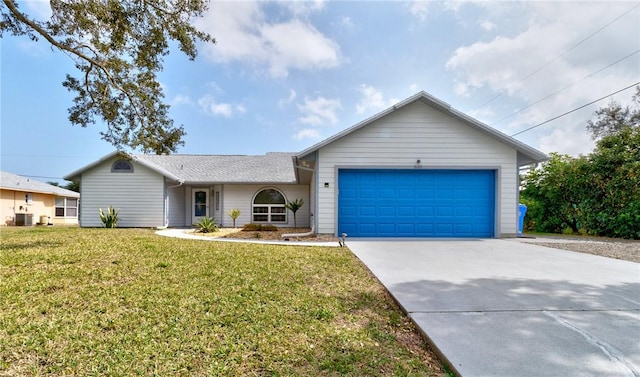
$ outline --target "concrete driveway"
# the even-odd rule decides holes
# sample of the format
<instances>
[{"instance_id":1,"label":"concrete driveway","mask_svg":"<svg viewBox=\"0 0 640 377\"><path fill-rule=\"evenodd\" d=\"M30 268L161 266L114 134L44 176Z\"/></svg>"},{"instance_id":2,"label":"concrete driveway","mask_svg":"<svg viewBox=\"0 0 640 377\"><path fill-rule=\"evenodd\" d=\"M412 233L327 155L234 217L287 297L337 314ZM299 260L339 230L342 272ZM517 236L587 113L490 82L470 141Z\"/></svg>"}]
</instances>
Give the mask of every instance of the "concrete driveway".
<instances>
[{"instance_id":1,"label":"concrete driveway","mask_svg":"<svg viewBox=\"0 0 640 377\"><path fill-rule=\"evenodd\" d=\"M468 240L353 240L347 240L347 246L373 272L456 371L463 376L640 376L640 264L539 246L506 239Z\"/></svg>"}]
</instances>

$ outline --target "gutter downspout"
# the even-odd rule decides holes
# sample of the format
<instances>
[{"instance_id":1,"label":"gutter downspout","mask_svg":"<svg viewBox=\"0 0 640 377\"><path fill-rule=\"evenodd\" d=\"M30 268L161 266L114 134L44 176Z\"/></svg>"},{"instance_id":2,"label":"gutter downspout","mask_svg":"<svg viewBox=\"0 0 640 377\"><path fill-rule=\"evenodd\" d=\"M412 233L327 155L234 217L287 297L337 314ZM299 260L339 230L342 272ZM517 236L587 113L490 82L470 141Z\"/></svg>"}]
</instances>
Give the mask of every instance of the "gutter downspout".
<instances>
[{"instance_id":1,"label":"gutter downspout","mask_svg":"<svg viewBox=\"0 0 640 377\"><path fill-rule=\"evenodd\" d=\"M285 239L297 237L301 237L308 236L316 234L315 231L315 223L313 215L311 212L310 217L311 229L309 232L299 233L291 233L283 234L282 233L281 238ZM312 172L315 173L315 169L303 166L297 164L297 157L296 159L296 163L294 167L294 168Z\"/></svg>"},{"instance_id":2,"label":"gutter downspout","mask_svg":"<svg viewBox=\"0 0 640 377\"><path fill-rule=\"evenodd\" d=\"M315 224L313 220L313 214L310 215L311 219L311 229L309 232L299 233L293 233L283 234L280 236L284 239L299 237L309 236L315 234Z\"/></svg>"},{"instance_id":3,"label":"gutter downspout","mask_svg":"<svg viewBox=\"0 0 640 377\"><path fill-rule=\"evenodd\" d=\"M168 227L168 211L169 207L168 200L168 195L167 198L167 203L165 207L165 223L163 226L155 228L159 230L160 230L169 228ZM178 184L176 185L171 186L167 187L167 191L171 189L179 187L183 185L184 183L184 181L178 181Z\"/></svg>"}]
</instances>

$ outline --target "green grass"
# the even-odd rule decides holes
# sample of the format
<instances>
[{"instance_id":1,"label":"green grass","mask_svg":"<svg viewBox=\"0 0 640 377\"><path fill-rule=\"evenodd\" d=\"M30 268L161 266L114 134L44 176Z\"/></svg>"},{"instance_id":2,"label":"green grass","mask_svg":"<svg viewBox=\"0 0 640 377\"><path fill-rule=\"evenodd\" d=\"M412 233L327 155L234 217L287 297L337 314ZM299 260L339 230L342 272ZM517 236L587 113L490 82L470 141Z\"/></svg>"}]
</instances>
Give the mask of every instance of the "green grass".
<instances>
[{"instance_id":1,"label":"green grass","mask_svg":"<svg viewBox=\"0 0 640 377\"><path fill-rule=\"evenodd\" d=\"M0 256L0 375L141 375L228 376L343 375L362 376L391 375L441 376L446 373L440 363L426 347L410 323L381 287L347 249L212 242L163 238L148 230L121 229L37 228L2 228Z\"/></svg>"}]
</instances>

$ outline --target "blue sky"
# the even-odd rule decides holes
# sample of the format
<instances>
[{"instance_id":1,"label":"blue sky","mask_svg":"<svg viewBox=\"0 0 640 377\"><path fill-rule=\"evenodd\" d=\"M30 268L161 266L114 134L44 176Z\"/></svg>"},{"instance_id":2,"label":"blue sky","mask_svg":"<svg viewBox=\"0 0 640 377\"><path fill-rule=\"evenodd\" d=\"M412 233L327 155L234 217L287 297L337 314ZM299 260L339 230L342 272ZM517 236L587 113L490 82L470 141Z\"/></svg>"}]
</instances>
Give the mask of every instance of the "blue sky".
<instances>
[{"instance_id":1,"label":"blue sky","mask_svg":"<svg viewBox=\"0 0 640 377\"><path fill-rule=\"evenodd\" d=\"M176 49L167 57L160 78L175 123L184 125L187 135L179 154L261 154L272 151L296 152L302 150L422 90L446 102L461 111L510 135L545 121L640 81L640 4L636 1L612 2L538 2L390 1L236 2L211 2L207 16L194 22L218 40L216 45L201 46L196 61L190 61ZM45 181L61 181L61 177L115 150L98 136L103 124L82 128L70 124L66 116L73 97L61 85L66 73L76 74L71 59L42 42L4 35L1 42L1 169ZM557 152L575 155L588 153L594 145L584 126L595 110L613 99L627 105L635 89L628 90L515 137L545 152ZM20 8L39 18L48 17L47 1L22 2Z\"/></svg>"}]
</instances>

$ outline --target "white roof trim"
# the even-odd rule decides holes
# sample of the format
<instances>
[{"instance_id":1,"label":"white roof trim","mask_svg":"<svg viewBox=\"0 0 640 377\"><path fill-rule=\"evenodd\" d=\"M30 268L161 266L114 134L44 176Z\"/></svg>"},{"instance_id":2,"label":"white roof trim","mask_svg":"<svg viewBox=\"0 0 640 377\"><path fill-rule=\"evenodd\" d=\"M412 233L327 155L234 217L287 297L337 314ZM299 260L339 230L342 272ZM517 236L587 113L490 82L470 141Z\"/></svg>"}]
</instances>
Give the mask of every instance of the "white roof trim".
<instances>
[{"instance_id":1,"label":"white roof trim","mask_svg":"<svg viewBox=\"0 0 640 377\"><path fill-rule=\"evenodd\" d=\"M120 155L125 156L138 163L170 179L178 182L183 183L183 181L175 176L164 169L146 160L137 158L137 156L133 156L125 152L119 151L115 151L106 155L98 160L91 163L63 177L66 180L73 180L79 177L83 173L115 157Z\"/></svg>"},{"instance_id":2,"label":"white roof trim","mask_svg":"<svg viewBox=\"0 0 640 377\"><path fill-rule=\"evenodd\" d=\"M515 139L453 108L447 103L438 99L423 91L414 95L344 130L302 151L295 156L301 158L322 148L327 145L396 111L414 102L419 100L475 128L488 134L494 138L510 146L526 157L527 163L545 161L549 159L546 154Z\"/></svg>"}]
</instances>

